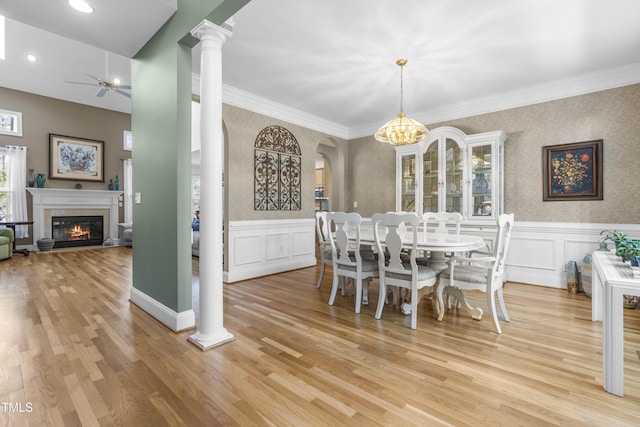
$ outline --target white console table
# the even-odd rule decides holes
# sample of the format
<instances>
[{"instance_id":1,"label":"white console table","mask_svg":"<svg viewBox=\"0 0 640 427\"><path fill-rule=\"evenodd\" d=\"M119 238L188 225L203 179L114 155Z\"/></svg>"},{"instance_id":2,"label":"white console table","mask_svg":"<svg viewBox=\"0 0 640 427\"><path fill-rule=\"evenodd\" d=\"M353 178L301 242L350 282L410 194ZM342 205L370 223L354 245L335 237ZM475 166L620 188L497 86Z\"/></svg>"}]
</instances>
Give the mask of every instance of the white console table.
<instances>
[{"instance_id":1,"label":"white console table","mask_svg":"<svg viewBox=\"0 0 640 427\"><path fill-rule=\"evenodd\" d=\"M613 253L604 251L594 251L592 258L593 273L592 278L592 321L603 320L603 347L604 389L608 392L623 397L624 381L624 352L623 319L623 295L631 295L640 296L640 279L634 277L631 267Z\"/></svg>"}]
</instances>

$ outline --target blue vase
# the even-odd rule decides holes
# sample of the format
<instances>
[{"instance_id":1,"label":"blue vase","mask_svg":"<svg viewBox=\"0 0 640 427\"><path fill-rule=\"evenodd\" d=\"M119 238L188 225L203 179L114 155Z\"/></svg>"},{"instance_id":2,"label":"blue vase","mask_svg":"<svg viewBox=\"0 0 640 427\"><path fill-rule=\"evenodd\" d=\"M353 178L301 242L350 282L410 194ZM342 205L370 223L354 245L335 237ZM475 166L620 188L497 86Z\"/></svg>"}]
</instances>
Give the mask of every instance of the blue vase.
<instances>
[{"instance_id":1,"label":"blue vase","mask_svg":"<svg viewBox=\"0 0 640 427\"><path fill-rule=\"evenodd\" d=\"M44 188L46 182L46 178L44 174L40 173L36 175L36 182L37 188Z\"/></svg>"}]
</instances>

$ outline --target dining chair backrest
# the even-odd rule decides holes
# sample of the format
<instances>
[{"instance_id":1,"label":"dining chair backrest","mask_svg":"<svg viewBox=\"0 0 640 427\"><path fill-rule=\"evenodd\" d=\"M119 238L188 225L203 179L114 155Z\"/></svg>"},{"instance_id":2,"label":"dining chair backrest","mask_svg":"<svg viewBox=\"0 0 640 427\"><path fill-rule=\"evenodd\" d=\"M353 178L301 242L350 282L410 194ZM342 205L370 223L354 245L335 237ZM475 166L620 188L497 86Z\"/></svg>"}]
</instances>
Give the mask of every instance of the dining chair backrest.
<instances>
[{"instance_id":1,"label":"dining chair backrest","mask_svg":"<svg viewBox=\"0 0 640 427\"><path fill-rule=\"evenodd\" d=\"M455 236L460 234L460 225L462 221L462 215L457 212L425 212L423 215L424 229L425 237L430 224L435 224L437 225L434 232L438 234L449 234L450 230L447 225L454 223Z\"/></svg>"},{"instance_id":2,"label":"dining chair backrest","mask_svg":"<svg viewBox=\"0 0 640 427\"><path fill-rule=\"evenodd\" d=\"M514 222L514 213L510 214L504 214L500 215L497 221L497 231L496 240L494 246L494 256L496 260L493 266L493 273L495 277L503 277L506 257L510 243L511 233Z\"/></svg>"},{"instance_id":3,"label":"dining chair backrest","mask_svg":"<svg viewBox=\"0 0 640 427\"><path fill-rule=\"evenodd\" d=\"M332 212L327 215L327 223L328 228L335 231L332 233L328 233L333 256L334 264L356 267L361 262L360 245L360 226L362 222L362 217L357 213ZM354 254L355 260L349 257L350 253Z\"/></svg>"},{"instance_id":4,"label":"dining chair backrest","mask_svg":"<svg viewBox=\"0 0 640 427\"><path fill-rule=\"evenodd\" d=\"M316 230L318 242L321 250L325 249L329 244L329 231L327 218L328 212L324 211L319 211L315 213L316 219Z\"/></svg>"},{"instance_id":5,"label":"dining chair backrest","mask_svg":"<svg viewBox=\"0 0 640 427\"><path fill-rule=\"evenodd\" d=\"M379 267L385 271L403 274L410 274L412 269L417 269L416 259L417 247L417 234L420 221L419 217L415 213L397 212L389 212L385 214L374 214L371 219L373 224L374 237L378 253L386 253L386 260L381 260ZM409 265L405 264L407 254L409 254ZM407 248L407 242L410 242L411 247Z\"/></svg>"}]
</instances>

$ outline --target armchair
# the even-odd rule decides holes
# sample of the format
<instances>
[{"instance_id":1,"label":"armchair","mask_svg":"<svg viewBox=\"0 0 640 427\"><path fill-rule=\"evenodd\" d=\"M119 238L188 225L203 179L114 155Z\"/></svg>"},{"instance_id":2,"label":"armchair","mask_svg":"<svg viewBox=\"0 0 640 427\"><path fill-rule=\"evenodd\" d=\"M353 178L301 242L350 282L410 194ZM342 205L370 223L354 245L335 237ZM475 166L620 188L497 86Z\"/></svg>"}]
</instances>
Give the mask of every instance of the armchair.
<instances>
[{"instance_id":1,"label":"armchair","mask_svg":"<svg viewBox=\"0 0 640 427\"><path fill-rule=\"evenodd\" d=\"M0 228L0 260L11 258L13 254L13 248L14 234L12 228Z\"/></svg>"}]
</instances>

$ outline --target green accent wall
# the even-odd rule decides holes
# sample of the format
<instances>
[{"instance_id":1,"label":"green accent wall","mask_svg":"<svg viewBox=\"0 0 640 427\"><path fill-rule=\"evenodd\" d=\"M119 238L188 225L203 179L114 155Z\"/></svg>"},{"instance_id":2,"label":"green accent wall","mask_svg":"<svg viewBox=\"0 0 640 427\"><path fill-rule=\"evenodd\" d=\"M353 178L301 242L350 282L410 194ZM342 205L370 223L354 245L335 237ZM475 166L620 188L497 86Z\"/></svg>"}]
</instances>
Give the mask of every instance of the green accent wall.
<instances>
[{"instance_id":1,"label":"green accent wall","mask_svg":"<svg viewBox=\"0 0 640 427\"><path fill-rule=\"evenodd\" d=\"M192 309L191 276L191 161L191 48L198 42L188 35L204 18L220 25L245 5L250 0L178 0L178 10L135 56L132 61L132 125L134 145L132 153L133 163L133 193L140 193L142 203L133 205L133 218L135 238L133 249L133 286L165 306L179 313Z\"/></svg>"}]
</instances>

